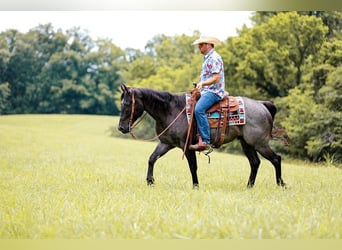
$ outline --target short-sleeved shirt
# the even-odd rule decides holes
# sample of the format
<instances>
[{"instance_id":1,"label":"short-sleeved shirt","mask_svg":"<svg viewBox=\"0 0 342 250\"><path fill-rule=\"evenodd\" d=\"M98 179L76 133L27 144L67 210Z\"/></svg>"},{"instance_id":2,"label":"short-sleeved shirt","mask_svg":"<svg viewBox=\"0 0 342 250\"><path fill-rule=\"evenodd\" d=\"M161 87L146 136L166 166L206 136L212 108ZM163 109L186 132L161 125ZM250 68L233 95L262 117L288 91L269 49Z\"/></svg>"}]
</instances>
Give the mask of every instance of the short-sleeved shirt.
<instances>
[{"instance_id":1,"label":"short-sleeved shirt","mask_svg":"<svg viewBox=\"0 0 342 250\"><path fill-rule=\"evenodd\" d=\"M219 82L216 83L209 86L203 86L201 90L202 95L209 91L214 93L218 95L222 98L224 97L225 93L225 87L224 72L223 61L220 55L216 52L214 48L210 50L208 54L203 57L203 61L202 68L200 76L200 81L205 81L213 76L214 73L218 73L220 76Z\"/></svg>"}]
</instances>

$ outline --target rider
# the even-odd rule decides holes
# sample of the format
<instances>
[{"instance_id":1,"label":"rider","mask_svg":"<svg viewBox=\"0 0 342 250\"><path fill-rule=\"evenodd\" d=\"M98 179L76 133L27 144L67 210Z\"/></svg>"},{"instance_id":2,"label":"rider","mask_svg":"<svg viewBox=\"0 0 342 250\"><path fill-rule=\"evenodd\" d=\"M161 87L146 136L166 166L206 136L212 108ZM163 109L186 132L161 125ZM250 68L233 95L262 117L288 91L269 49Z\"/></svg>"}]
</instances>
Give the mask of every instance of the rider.
<instances>
[{"instance_id":1,"label":"rider","mask_svg":"<svg viewBox=\"0 0 342 250\"><path fill-rule=\"evenodd\" d=\"M196 150L201 151L210 149L210 129L206 111L209 108L215 103L223 99L225 92L224 67L221 56L215 51L215 45L219 45L221 42L217 38L205 36L202 36L193 42L193 45L198 45L200 52L204 55L203 60L202 69L200 75L200 81L196 84L196 88L200 90L201 96L196 105L194 112L200 136L198 144L188 146L190 150Z\"/></svg>"}]
</instances>

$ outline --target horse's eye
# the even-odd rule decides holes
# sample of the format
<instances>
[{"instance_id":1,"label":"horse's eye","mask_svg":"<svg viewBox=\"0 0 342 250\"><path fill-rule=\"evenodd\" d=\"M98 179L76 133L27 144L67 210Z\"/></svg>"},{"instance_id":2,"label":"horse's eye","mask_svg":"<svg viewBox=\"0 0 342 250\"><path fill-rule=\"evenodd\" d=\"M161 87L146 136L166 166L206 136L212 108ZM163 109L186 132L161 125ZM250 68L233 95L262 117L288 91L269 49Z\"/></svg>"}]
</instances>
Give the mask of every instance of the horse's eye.
<instances>
[{"instance_id":1,"label":"horse's eye","mask_svg":"<svg viewBox=\"0 0 342 250\"><path fill-rule=\"evenodd\" d=\"M121 101L121 105L127 106L131 104L131 100L128 100L124 98L122 98Z\"/></svg>"},{"instance_id":2,"label":"horse's eye","mask_svg":"<svg viewBox=\"0 0 342 250\"><path fill-rule=\"evenodd\" d=\"M132 104L128 101L123 101L122 104L124 106L130 106Z\"/></svg>"}]
</instances>

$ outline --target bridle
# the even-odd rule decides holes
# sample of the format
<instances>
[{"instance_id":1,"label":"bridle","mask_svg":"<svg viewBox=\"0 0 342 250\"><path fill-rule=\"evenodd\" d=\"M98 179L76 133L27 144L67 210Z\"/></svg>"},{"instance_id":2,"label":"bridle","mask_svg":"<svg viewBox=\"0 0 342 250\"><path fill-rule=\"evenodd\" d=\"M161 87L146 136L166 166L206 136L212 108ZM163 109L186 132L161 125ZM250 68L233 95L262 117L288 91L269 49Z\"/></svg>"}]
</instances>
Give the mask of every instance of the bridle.
<instances>
[{"instance_id":1,"label":"bridle","mask_svg":"<svg viewBox=\"0 0 342 250\"><path fill-rule=\"evenodd\" d=\"M135 100L134 93L132 90L132 102L131 113L129 121L129 130L130 132L132 128L133 129L136 125L133 124L133 120L135 107Z\"/></svg>"},{"instance_id":2,"label":"bridle","mask_svg":"<svg viewBox=\"0 0 342 250\"><path fill-rule=\"evenodd\" d=\"M129 121L129 131L132 138L145 141L152 141L157 139L165 133L178 119L181 115L186 109L186 104L184 107L179 113L176 117L162 132L150 139L139 139L134 135L133 130L143 119L147 113L145 112L133 125L133 121L135 109L135 100L134 91L132 91L132 100L131 113Z\"/></svg>"},{"instance_id":3,"label":"bridle","mask_svg":"<svg viewBox=\"0 0 342 250\"><path fill-rule=\"evenodd\" d=\"M132 102L131 113L129 121L129 131L131 135L131 136L135 138L135 137L132 131L136 126L140 123L147 113L145 112L134 124L133 122L135 107L135 98L133 90L132 93Z\"/></svg>"}]
</instances>

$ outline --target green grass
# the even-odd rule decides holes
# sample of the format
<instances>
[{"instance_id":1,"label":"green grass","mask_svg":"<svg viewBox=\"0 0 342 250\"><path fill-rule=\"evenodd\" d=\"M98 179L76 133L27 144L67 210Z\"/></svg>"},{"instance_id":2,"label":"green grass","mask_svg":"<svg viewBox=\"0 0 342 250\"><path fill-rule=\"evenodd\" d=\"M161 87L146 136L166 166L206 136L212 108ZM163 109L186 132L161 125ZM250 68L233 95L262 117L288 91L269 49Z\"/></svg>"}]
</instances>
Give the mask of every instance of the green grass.
<instances>
[{"instance_id":1,"label":"green grass","mask_svg":"<svg viewBox=\"0 0 342 250\"><path fill-rule=\"evenodd\" d=\"M118 123L118 117L99 116L56 115L15 115L0 117L0 239L54 239L58 238L89 239L166 239L179 238L192 239L203 238L207 239L222 238L245 239L313 239L317 238L340 239L342 234L342 176L340 168L287 163L284 158L283 169L283 179L291 187L285 190L276 186L273 167L267 161L263 160L253 189L246 189L247 180L249 175L249 166L246 158L241 156L215 152L211 153L211 163L207 164L207 158L202 154L198 156L200 189L193 191L190 172L186 160L182 160L182 150L175 149L157 161L154 174L156 185L149 188L145 182L148 158L155 146L156 142L144 142L110 137L109 128Z\"/></svg>"}]
</instances>

